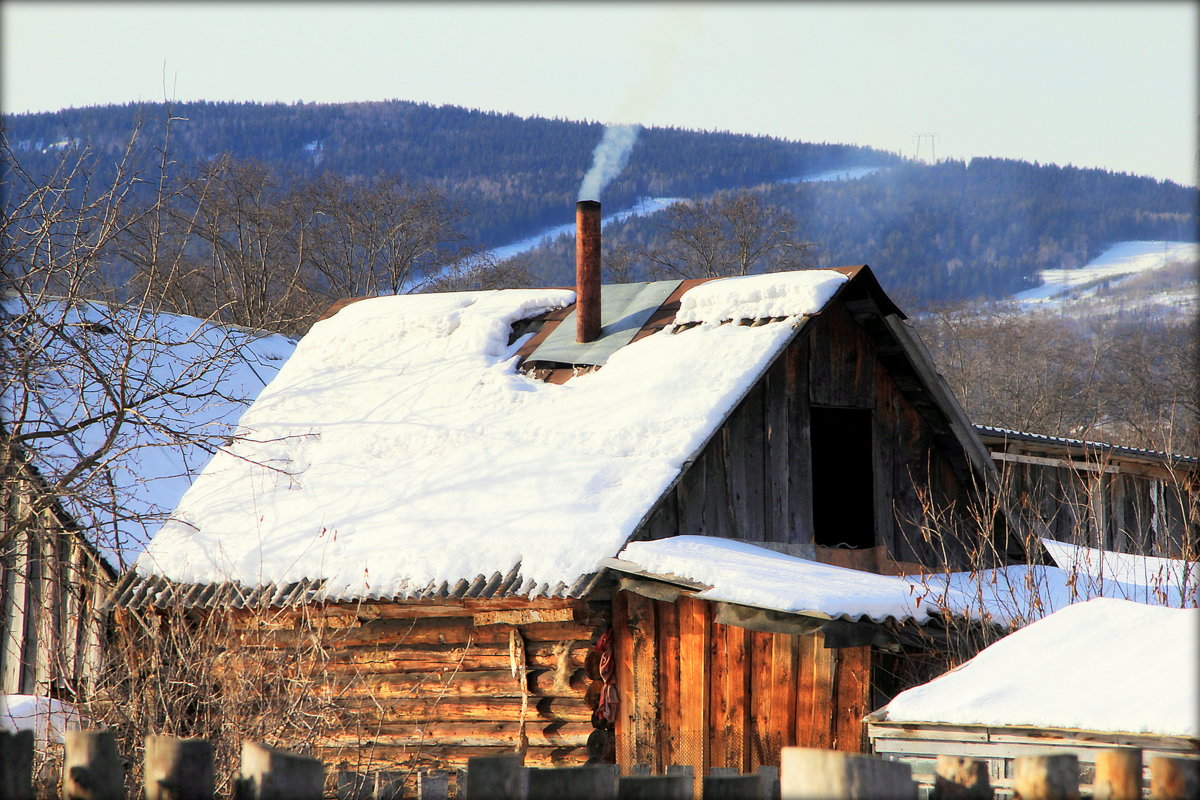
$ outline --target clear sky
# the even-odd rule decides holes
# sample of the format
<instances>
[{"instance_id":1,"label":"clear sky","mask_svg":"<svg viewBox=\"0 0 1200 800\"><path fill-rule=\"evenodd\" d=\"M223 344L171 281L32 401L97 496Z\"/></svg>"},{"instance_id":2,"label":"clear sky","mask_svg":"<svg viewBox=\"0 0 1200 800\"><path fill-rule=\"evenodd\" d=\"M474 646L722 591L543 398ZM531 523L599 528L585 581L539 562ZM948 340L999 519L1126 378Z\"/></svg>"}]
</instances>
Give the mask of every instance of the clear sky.
<instances>
[{"instance_id":1,"label":"clear sky","mask_svg":"<svg viewBox=\"0 0 1200 800\"><path fill-rule=\"evenodd\" d=\"M766 134L804 141L869 145L908 155L965 158L988 155L1103 168L1197 184L1197 2L889 2L653 3L517 2L365 3L99 2L83 3L6 0L0 6L3 110L15 112L144 100L354 101L404 99L553 117Z\"/></svg>"}]
</instances>

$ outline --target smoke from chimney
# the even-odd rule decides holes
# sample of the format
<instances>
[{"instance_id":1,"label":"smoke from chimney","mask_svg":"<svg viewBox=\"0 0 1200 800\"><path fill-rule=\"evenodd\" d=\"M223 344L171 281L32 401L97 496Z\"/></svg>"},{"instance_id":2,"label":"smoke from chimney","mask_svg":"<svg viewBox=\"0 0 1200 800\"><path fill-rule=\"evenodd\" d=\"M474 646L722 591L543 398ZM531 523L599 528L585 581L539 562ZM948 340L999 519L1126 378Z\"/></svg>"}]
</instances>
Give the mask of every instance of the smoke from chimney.
<instances>
[{"instance_id":1,"label":"smoke from chimney","mask_svg":"<svg viewBox=\"0 0 1200 800\"><path fill-rule=\"evenodd\" d=\"M632 124L607 125L599 143L593 151L593 164L583 179L578 194L578 200L599 200L601 193L606 187L624 168L640 131L640 126Z\"/></svg>"}]
</instances>

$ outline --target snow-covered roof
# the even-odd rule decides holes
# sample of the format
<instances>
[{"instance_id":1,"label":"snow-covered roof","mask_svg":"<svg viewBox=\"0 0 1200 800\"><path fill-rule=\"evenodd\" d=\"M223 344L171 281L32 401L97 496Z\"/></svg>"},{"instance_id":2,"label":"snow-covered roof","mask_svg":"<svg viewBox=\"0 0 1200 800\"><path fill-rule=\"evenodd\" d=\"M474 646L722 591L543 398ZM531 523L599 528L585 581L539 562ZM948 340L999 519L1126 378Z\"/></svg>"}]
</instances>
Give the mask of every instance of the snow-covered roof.
<instances>
[{"instance_id":1,"label":"snow-covered roof","mask_svg":"<svg viewBox=\"0 0 1200 800\"><path fill-rule=\"evenodd\" d=\"M383 297L352 303L313 327L284 367L241 419L241 436L210 462L136 564L138 575L186 584L229 582L242 586L318 581L317 599L420 597L483 581L517 595L560 594L597 569L598 560L615 555L658 499L792 338L807 315L820 310L847 278L833 269L710 281L696 298L682 297L690 327L667 327L613 352L603 367L557 386L519 372L516 354L525 339L508 342L513 323L573 303L575 293L565 290L513 290ZM757 298L782 320L760 325L721 324Z\"/></svg>"},{"instance_id":2,"label":"snow-covered roof","mask_svg":"<svg viewBox=\"0 0 1200 800\"><path fill-rule=\"evenodd\" d=\"M1056 446L1081 451L1086 454L1094 456L1105 455L1134 458L1156 462L1168 462L1175 465L1200 464L1200 456L1188 455L1128 446L1090 440L1084 440L1013 430L985 425L975 424L974 429L985 439L996 439Z\"/></svg>"},{"instance_id":3,"label":"snow-covered roof","mask_svg":"<svg viewBox=\"0 0 1200 800\"><path fill-rule=\"evenodd\" d=\"M628 572L666 579L680 579L698 585L694 598L822 618L881 622L888 618L926 622L930 608L914 602L914 586L903 578L881 575L819 562L771 550L745 542L705 536L687 535L652 541L629 542L615 560L605 563Z\"/></svg>"},{"instance_id":4,"label":"snow-covered roof","mask_svg":"<svg viewBox=\"0 0 1200 800\"><path fill-rule=\"evenodd\" d=\"M8 334L19 339L13 344L33 357L30 375L8 375L2 386L3 419L11 434L47 434L31 441L25 453L44 480L52 485L89 455L99 454L97 463L71 484L77 490L62 495L59 502L111 563L118 564L137 555L210 456L213 445L230 433L236 420L291 353L296 343L284 336L167 313L152 313L141 307L46 298L31 300L9 295L0 305ZM130 408L120 427L112 424L116 396Z\"/></svg>"},{"instance_id":5,"label":"snow-covered roof","mask_svg":"<svg viewBox=\"0 0 1200 800\"><path fill-rule=\"evenodd\" d=\"M871 717L888 722L1002 726L1029 726L1200 738L1196 709L1200 706L1200 682L1196 681L1200 654L1200 610L1157 607L1125 600L1102 598L1070 605L1001 639L961 666L925 684L902 692Z\"/></svg>"}]
</instances>

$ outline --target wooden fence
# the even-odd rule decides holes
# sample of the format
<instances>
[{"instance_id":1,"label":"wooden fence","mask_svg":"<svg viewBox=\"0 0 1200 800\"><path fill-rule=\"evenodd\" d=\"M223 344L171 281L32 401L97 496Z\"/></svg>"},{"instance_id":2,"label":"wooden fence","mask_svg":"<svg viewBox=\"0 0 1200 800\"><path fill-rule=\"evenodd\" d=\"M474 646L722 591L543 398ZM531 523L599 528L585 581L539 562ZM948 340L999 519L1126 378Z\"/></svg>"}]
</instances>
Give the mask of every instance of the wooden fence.
<instances>
[{"instance_id":1,"label":"wooden fence","mask_svg":"<svg viewBox=\"0 0 1200 800\"><path fill-rule=\"evenodd\" d=\"M418 774L415 786L403 773L337 773L332 795L340 800L398 800L405 792L422 800L570 800L863 800L916 800L919 791L909 765L875 756L811 748L784 747L780 767L762 767L753 775L718 769L698 778L689 767L668 767L664 774L650 775L648 768L634 768L622 776L615 765L527 769L519 754L471 758L466 769L455 773L428 771ZM1078 758L1072 754L1024 756L1015 759L1013 792L1021 800L1139 800L1147 794L1153 800L1192 800L1200 796L1200 759L1152 757L1149 786L1144 786L1141 750L1134 748L1115 748L1097 754L1094 783L1080 786ZM213 746L206 740L149 735L143 752L144 796L147 800L215 800ZM232 788L233 800L322 800L326 795L326 770L321 761L247 741L242 746L240 772ZM67 732L60 783L62 800L126 800L125 767L111 730ZM962 757L939 756L936 777L929 796L933 800L983 800L994 796L985 762ZM0 800L33 800L33 732L0 733Z\"/></svg>"}]
</instances>

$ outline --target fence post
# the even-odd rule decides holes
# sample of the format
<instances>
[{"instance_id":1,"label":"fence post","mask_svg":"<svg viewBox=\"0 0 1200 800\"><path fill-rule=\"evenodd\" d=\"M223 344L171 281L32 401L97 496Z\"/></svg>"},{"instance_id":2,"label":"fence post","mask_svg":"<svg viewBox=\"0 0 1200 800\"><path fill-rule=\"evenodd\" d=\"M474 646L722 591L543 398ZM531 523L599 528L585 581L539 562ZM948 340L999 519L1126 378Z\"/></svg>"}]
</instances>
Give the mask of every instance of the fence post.
<instances>
[{"instance_id":1,"label":"fence post","mask_svg":"<svg viewBox=\"0 0 1200 800\"><path fill-rule=\"evenodd\" d=\"M404 783L407 773L403 771L390 770L374 772L373 793L368 794L371 800L400 800L403 795ZM418 778L418 794L424 800L424 796L420 794L420 778Z\"/></svg>"},{"instance_id":2,"label":"fence post","mask_svg":"<svg viewBox=\"0 0 1200 800\"><path fill-rule=\"evenodd\" d=\"M619 768L615 765L591 765L587 766L540 769L529 769L528 774L528 800L562 800L566 798L594 798L598 800L615 800L617 793L617 782L619 775Z\"/></svg>"},{"instance_id":3,"label":"fence post","mask_svg":"<svg viewBox=\"0 0 1200 800\"><path fill-rule=\"evenodd\" d=\"M322 800L324 785L324 766L321 761L246 740L242 742L241 761L241 776L238 795L246 800Z\"/></svg>"},{"instance_id":4,"label":"fence post","mask_svg":"<svg viewBox=\"0 0 1200 800\"><path fill-rule=\"evenodd\" d=\"M374 787L374 780L372 776L363 772L348 770L339 770L335 776L335 795L338 800L375 800L373 791Z\"/></svg>"},{"instance_id":5,"label":"fence post","mask_svg":"<svg viewBox=\"0 0 1200 800\"><path fill-rule=\"evenodd\" d=\"M1013 761L1013 780L1014 800L1080 800L1078 757L1073 754L1054 754L1050 755L1016 757Z\"/></svg>"},{"instance_id":6,"label":"fence post","mask_svg":"<svg viewBox=\"0 0 1200 800\"><path fill-rule=\"evenodd\" d=\"M929 800L990 800L995 796L990 783L987 761L942 754L937 757L935 782Z\"/></svg>"},{"instance_id":7,"label":"fence post","mask_svg":"<svg viewBox=\"0 0 1200 800\"><path fill-rule=\"evenodd\" d=\"M918 791L909 765L872 756L847 752L797 747L786 747L781 749L781 800L858 800L865 797L874 800L915 800Z\"/></svg>"},{"instance_id":8,"label":"fence post","mask_svg":"<svg viewBox=\"0 0 1200 800\"><path fill-rule=\"evenodd\" d=\"M780 771L778 766L770 765L763 765L758 767L757 773L762 777L762 800L779 800L780 794Z\"/></svg>"},{"instance_id":9,"label":"fence post","mask_svg":"<svg viewBox=\"0 0 1200 800\"><path fill-rule=\"evenodd\" d=\"M34 742L33 731L27 730L12 732L0 730L0 763L6 768L0 772L0 800L32 800Z\"/></svg>"},{"instance_id":10,"label":"fence post","mask_svg":"<svg viewBox=\"0 0 1200 800\"><path fill-rule=\"evenodd\" d=\"M1141 749L1129 747L1098 750L1095 757L1095 774L1093 782L1093 800L1140 800L1142 793L1142 782L1143 774Z\"/></svg>"},{"instance_id":11,"label":"fence post","mask_svg":"<svg viewBox=\"0 0 1200 800\"><path fill-rule=\"evenodd\" d=\"M633 775L620 777L617 786L617 800L693 800L693 777L681 774L669 775Z\"/></svg>"},{"instance_id":12,"label":"fence post","mask_svg":"<svg viewBox=\"0 0 1200 800\"><path fill-rule=\"evenodd\" d=\"M523 759L522 755L502 755L500 756L475 757L468 759L467 775L466 800L526 800L528 788L528 773L522 765Z\"/></svg>"},{"instance_id":13,"label":"fence post","mask_svg":"<svg viewBox=\"0 0 1200 800\"><path fill-rule=\"evenodd\" d=\"M147 735L144 740L143 767L145 800L212 800L214 793L213 746L208 740L194 738L182 738L158 735Z\"/></svg>"},{"instance_id":14,"label":"fence post","mask_svg":"<svg viewBox=\"0 0 1200 800\"><path fill-rule=\"evenodd\" d=\"M1150 791L1150 800L1181 800L1200 796L1200 760L1158 756L1150 759L1151 782Z\"/></svg>"},{"instance_id":15,"label":"fence post","mask_svg":"<svg viewBox=\"0 0 1200 800\"><path fill-rule=\"evenodd\" d=\"M759 774L733 775L710 775L704 778L702 789L702 800L762 800L762 778Z\"/></svg>"},{"instance_id":16,"label":"fence post","mask_svg":"<svg viewBox=\"0 0 1200 800\"><path fill-rule=\"evenodd\" d=\"M63 765L61 797L65 800L124 800L124 771L115 736L111 729L68 731L64 733L65 753Z\"/></svg>"},{"instance_id":17,"label":"fence post","mask_svg":"<svg viewBox=\"0 0 1200 800\"><path fill-rule=\"evenodd\" d=\"M418 787L417 794L418 800L446 800L449 796L449 773L442 770L425 770L418 774ZM402 785L395 784L395 790L386 797L377 790L374 800L400 800L402 793Z\"/></svg>"}]
</instances>

